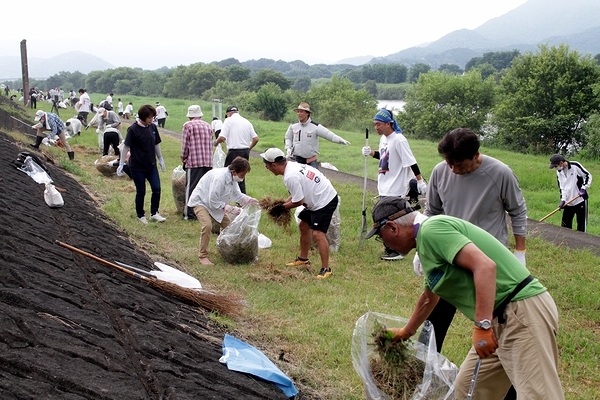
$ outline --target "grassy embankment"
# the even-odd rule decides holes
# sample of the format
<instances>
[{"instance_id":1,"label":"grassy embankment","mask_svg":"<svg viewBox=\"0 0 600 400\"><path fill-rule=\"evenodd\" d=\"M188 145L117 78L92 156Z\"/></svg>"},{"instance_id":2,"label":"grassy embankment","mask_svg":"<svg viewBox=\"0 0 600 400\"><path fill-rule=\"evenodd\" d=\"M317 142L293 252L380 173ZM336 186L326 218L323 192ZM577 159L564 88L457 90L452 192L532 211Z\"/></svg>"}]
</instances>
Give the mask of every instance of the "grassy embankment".
<instances>
[{"instance_id":1,"label":"grassy embankment","mask_svg":"<svg viewBox=\"0 0 600 400\"><path fill-rule=\"evenodd\" d=\"M63 150L51 149L65 168L76 175L98 198L102 209L150 254L160 255L186 268L197 276L207 288L240 293L249 303L245 318L235 321L214 317L215 321L224 325L235 335L255 345L274 361L283 352L285 362L275 361L302 389L311 388L327 399L364 399L362 384L351 363L350 344L355 321L368 310L408 317L422 286L422 280L412 273L412 254L398 263L379 261L381 246L373 240L364 242L359 251L358 240L361 223L362 186L333 182L341 196L342 242L339 252L330 255L334 275L323 282L314 278L320 264L317 252L311 252L312 271L287 268L284 264L296 256L298 249L297 229L284 230L262 217L259 231L273 240L273 247L260 251L259 260L251 265L228 265L221 260L212 240L209 257L217 264L212 268L201 267L197 261L198 222L185 221L177 215L171 189L171 171L179 164L180 142L163 134L162 148L168 170L160 175L163 189L160 211L167 219L167 223L144 226L136 220L133 203L134 187L130 180L104 177L95 170L93 163L98 157L95 132L91 129L70 140L76 154L75 162L68 161ZM561 353L560 372L567 399L600 399L600 359L600 296L596 287L600 275L599 258L586 251L576 251L531 237L528 241L527 266L549 290L559 307L560 319L559 345ZM539 219L557 207L558 197L554 172L548 170L548 156L528 156L491 149L482 149L483 153L496 157L509 165L518 177L527 201L530 219ZM355 132L336 132L353 143L347 147L321 141L321 161L330 162L342 171L362 176L365 162L359 150L364 144L364 127L357 127ZM276 177L264 168L261 159L251 159L252 170L247 176L248 195L260 198L266 195L283 196L286 192L280 177ZM444 355L459 365L470 344L471 323L462 316L457 316L444 345ZM282 145L284 133L289 122L275 123L256 120L250 117L261 139L256 150ZM440 160L434 143L408 139L425 177ZM170 111L166 128L179 131L190 101L159 99ZM591 186L589 233L600 235L600 200ZM124 103L132 100L136 108L143 103L155 104L155 99L123 99ZM593 175L600 176L598 164L582 161ZM211 120L210 103L194 101L202 106L207 121ZM376 178L376 160L369 160L369 178ZM547 223L560 224L560 212L547 219ZM369 126L372 135L369 141L373 147L377 142L375 131ZM368 207L371 211L375 193L370 193ZM66 110L60 113L64 120L72 110ZM102 97L92 95L95 104Z\"/></svg>"}]
</instances>

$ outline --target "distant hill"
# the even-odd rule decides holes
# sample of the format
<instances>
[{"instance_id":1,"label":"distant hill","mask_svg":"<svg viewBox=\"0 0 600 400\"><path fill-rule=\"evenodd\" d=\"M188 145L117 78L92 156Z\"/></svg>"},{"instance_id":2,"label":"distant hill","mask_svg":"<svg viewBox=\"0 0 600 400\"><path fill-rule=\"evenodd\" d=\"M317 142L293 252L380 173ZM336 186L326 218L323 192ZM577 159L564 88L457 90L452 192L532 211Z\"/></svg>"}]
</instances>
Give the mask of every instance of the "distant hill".
<instances>
[{"instance_id":1,"label":"distant hill","mask_svg":"<svg viewBox=\"0 0 600 400\"><path fill-rule=\"evenodd\" d=\"M568 44L570 49L593 55L600 54L600 0L529 0L524 4L501 16L490 20L474 30L463 29L452 32L425 47L414 47L383 57L375 58L368 63L400 63L411 65L417 62L424 62L436 68L445 63L456 64L463 67L470 58L481 56L484 52L518 50L522 53L537 50L539 44L558 45L562 43Z\"/></svg>"},{"instance_id":2,"label":"distant hill","mask_svg":"<svg viewBox=\"0 0 600 400\"><path fill-rule=\"evenodd\" d=\"M79 51L68 52L48 59L38 58L28 58L28 70L30 78L37 79L44 79L63 71L74 72L78 71L85 74L95 70L102 70L115 68L113 65L93 55ZM0 56L0 81L21 79L21 61L20 57L14 56Z\"/></svg>"}]
</instances>

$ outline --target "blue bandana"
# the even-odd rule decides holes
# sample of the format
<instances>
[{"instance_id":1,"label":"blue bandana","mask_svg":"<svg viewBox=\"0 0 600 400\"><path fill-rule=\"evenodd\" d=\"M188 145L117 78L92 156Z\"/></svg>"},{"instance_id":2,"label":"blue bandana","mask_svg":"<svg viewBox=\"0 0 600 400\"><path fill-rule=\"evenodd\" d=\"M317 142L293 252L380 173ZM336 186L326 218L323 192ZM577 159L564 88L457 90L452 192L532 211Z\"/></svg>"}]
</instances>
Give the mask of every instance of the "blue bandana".
<instances>
[{"instance_id":1,"label":"blue bandana","mask_svg":"<svg viewBox=\"0 0 600 400\"><path fill-rule=\"evenodd\" d=\"M374 121L378 121L386 123L393 123L393 128L396 133L402 133L402 129L399 126L397 122L393 117L393 116L392 112L386 109L380 109L376 114L374 117Z\"/></svg>"}]
</instances>

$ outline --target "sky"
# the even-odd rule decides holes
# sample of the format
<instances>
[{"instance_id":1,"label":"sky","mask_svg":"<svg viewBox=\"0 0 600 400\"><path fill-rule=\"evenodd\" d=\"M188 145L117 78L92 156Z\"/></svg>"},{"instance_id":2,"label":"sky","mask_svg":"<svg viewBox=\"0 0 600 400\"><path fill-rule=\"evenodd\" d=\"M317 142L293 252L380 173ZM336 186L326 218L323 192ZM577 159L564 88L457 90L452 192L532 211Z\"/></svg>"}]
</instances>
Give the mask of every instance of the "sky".
<instances>
[{"instance_id":1,"label":"sky","mask_svg":"<svg viewBox=\"0 0 600 400\"><path fill-rule=\"evenodd\" d=\"M96 56L117 67L125 66L152 69L235 58L240 62L263 58L287 61L301 60L311 65L319 63L332 64L343 59L362 56L386 56L411 47L434 41L451 32L460 29L473 29L524 4L527 0L405 0L377 3L330 0L305 0L301 2L285 0L256 0L200 1L180 0L137 2L124 1L99 3L87 0L49 2L45 0L27 0L26 7L34 11L31 19L22 20L23 10L15 8L12 16L4 14L0 39L0 56L20 56L20 42L26 40L28 57L48 58L73 51L82 51Z\"/></svg>"}]
</instances>

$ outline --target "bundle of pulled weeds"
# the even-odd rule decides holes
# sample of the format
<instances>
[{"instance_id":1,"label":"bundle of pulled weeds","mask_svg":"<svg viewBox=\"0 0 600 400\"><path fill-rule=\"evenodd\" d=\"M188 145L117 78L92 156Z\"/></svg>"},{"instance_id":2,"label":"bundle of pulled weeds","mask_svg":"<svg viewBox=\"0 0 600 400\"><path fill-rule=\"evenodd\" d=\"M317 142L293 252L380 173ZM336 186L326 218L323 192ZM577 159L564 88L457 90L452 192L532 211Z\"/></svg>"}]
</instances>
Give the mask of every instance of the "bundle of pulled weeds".
<instances>
[{"instance_id":1,"label":"bundle of pulled weeds","mask_svg":"<svg viewBox=\"0 0 600 400\"><path fill-rule=\"evenodd\" d=\"M258 234L252 227L245 225L239 235L229 235L225 237L220 236L217 241L217 249L224 260L230 264L246 264L253 263L258 257L259 250L258 241Z\"/></svg>"},{"instance_id":2,"label":"bundle of pulled weeds","mask_svg":"<svg viewBox=\"0 0 600 400\"><path fill-rule=\"evenodd\" d=\"M292 218L290 210L287 210L279 215L272 215L271 211L274 207L285 203L286 198L273 198L269 196L264 196L259 202L260 207L265 210L268 216L272 221L281 226L289 227Z\"/></svg>"},{"instance_id":3,"label":"bundle of pulled weeds","mask_svg":"<svg viewBox=\"0 0 600 400\"><path fill-rule=\"evenodd\" d=\"M386 327L380 324L375 324L372 336L375 349L375 355L369 360L373 378L378 388L392 398L402 400L411 399L414 392L418 385L422 383L425 363L417 358L409 341L404 341L392 342L392 334L386 330Z\"/></svg>"},{"instance_id":4,"label":"bundle of pulled weeds","mask_svg":"<svg viewBox=\"0 0 600 400\"><path fill-rule=\"evenodd\" d=\"M112 155L105 155L95 161L94 164L97 170L104 175L110 176L116 172L118 166L118 162L114 162L120 157Z\"/></svg>"}]
</instances>

